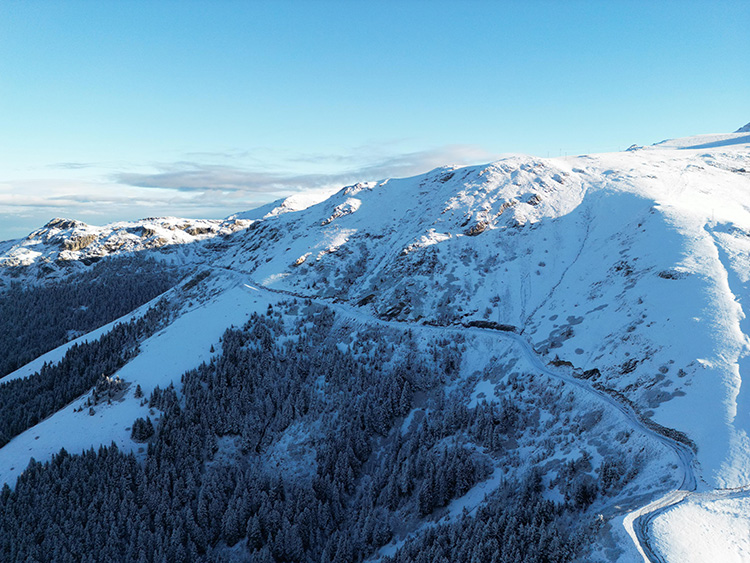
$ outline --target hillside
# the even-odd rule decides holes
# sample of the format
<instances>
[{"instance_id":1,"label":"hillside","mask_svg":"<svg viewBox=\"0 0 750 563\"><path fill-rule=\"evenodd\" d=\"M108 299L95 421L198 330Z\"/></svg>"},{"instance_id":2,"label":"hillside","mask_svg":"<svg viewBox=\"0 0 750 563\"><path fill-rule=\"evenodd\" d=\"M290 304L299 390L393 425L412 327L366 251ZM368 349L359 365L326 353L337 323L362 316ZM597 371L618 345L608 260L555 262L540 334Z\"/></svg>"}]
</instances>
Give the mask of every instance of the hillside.
<instances>
[{"instance_id":1,"label":"hillside","mask_svg":"<svg viewBox=\"0 0 750 563\"><path fill-rule=\"evenodd\" d=\"M750 138L743 127L735 133L675 139L622 152L549 159L517 155L483 166L440 168L412 178L364 182L344 188L323 201L291 199L218 222L164 219L94 228L74 221L54 220L27 238L0 246L0 280L18 280L40 289L64 279L73 284L103 256L139 254L180 267L158 298L144 293L135 311L124 316L123 352L104 376L118 384L106 403L95 400L97 380L88 383L94 391L64 398L62 410L34 406L39 418L11 432L0 452L0 479L13 486L31 458L45 463L63 447L70 453L115 442L114 463L140 484L127 510L149 510L149 552L174 557L180 537L190 537L184 560L294 560L417 560L430 547L433 559L464 560L455 538L464 537L478 553L494 549L505 560L656 561L741 560L748 549L743 491L750 483L750 407L743 383L750 342L744 309L750 277ZM2 394L54 377L54 366L77 366L85 353L109 366L109 325L67 343L0 380L0 419L8 413ZM190 482L174 509L179 526L156 518L165 500L145 502L162 481L188 478ZM471 514L482 512L484 519L546 522L532 533L538 553L522 552L532 539L512 528L491 531L475 524ZM144 443L132 440L133 421L152 418L157 432ZM33 467L18 482L24 492L37 480L47 483L54 468ZM253 482L269 500L258 507L240 494L242 484ZM174 445L194 434L186 468L175 464ZM0 544L9 561L39 553L24 551ZM222 475L237 487L236 492L214 490ZM137 558L113 544L109 559ZM210 492L214 505L199 519L199 506ZM178 394L166 403L161 394L172 383ZM178 534L161 546L158 535ZM492 549L500 536L508 546Z\"/></svg>"},{"instance_id":2,"label":"hillside","mask_svg":"<svg viewBox=\"0 0 750 563\"><path fill-rule=\"evenodd\" d=\"M739 373L747 347L741 304L746 291L750 195L750 139L738 134L683 139L627 152L547 160L517 156L486 166L436 170L421 177L352 186L301 213L291 213L252 226L215 264L245 272L264 287L354 304L375 317L424 324L446 325L488 322L514 326L549 360L559 357L581 371L598 370L593 380L624 393L665 426L684 429L698 445L704 479L711 484L733 487L750 481L744 433L748 423L742 404ZM699 418L684 415L699 408L705 415ZM703 146L719 143L721 148L707 153Z\"/></svg>"}]
</instances>

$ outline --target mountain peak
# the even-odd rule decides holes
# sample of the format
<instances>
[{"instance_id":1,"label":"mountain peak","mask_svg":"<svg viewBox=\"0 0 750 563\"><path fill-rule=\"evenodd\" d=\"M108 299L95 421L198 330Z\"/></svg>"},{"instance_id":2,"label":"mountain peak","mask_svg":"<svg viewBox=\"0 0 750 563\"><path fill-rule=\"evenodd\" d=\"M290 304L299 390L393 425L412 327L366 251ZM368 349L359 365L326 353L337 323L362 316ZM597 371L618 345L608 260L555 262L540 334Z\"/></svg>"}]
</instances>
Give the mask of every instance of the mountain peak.
<instances>
[{"instance_id":1,"label":"mountain peak","mask_svg":"<svg viewBox=\"0 0 750 563\"><path fill-rule=\"evenodd\" d=\"M738 129L735 133L743 133L750 132L750 121L749 123L742 127Z\"/></svg>"},{"instance_id":2,"label":"mountain peak","mask_svg":"<svg viewBox=\"0 0 750 563\"><path fill-rule=\"evenodd\" d=\"M62 229L68 229L77 227L86 226L86 224L82 222L59 217L55 217L42 227L44 229L49 229L53 228Z\"/></svg>"}]
</instances>

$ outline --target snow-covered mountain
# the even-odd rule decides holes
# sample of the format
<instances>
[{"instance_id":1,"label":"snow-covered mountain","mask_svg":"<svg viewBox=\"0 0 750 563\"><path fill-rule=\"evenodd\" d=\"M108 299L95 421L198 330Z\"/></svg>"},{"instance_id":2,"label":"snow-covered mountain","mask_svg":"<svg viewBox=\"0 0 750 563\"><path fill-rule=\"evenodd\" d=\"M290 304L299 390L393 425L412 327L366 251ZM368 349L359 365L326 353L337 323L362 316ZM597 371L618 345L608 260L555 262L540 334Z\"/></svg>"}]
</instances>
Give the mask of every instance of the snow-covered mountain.
<instances>
[{"instance_id":1,"label":"snow-covered mountain","mask_svg":"<svg viewBox=\"0 0 750 563\"><path fill-rule=\"evenodd\" d=\"M727 487L750 482L750 448L745 431L750 429L750 408L741 409L740 369L747 350L742 303L746 291L750 225L750 138L739 133L672 140L635 151L555 159L513 157L484 166L438 169L420 177L354 185L301 213L290 213L254 224L215 264L242 271L266 287L353 304L377 318L442 325L490 322L517 327L544 356L568 361L581 371L597 369L596 381L625 393L666 426L684 429L697 442L706 481ZM685 414L712 402L700 420Z\"/></svg>"},{"instance_id":2,"label":"snow-covered mountain","mask_svg":"<svg viewBox=\"0 0 750 563\"><path fill-rule=\"evenodd\" d=\"M449 342L459 342L460 359L453 379L445 380L445 394L462 389L471 409L483 399L499 404L510 397L536 416L537 424L504 443L504 455L476 442L464 446L485 452L493 469L439 515L457 517L464 506L476 510L485 494L536 464L552 499L570 494L559 481L581 451L592 479L602 480L606 471L595 467L618 449L641 467L632 478L585 507L601 515L595 544L577 556L580 560L635 561L740 561L749 551L744 491L750 486L750 397L742 379L749 376L750 331L746 319L750 274L750 137L747 125L734 133L675 139L622 152L547 159L517 155L483 166L440 168L412 178L363 182L343 189L322 201L289 199L218 222L158 219L98 228L58 219L0 251L0 280L32 268L63 268L61 262L89 263L102 256L180 244L180 261L191 274L165 295L173 315L144 339L137 354L115 373L130 386L120 401L100 408L91 416L78 410L86 396L12 438L0 451L0 479L12 483L32 457L43 462L63 447L72 452L114 440L123 451L138 450L129 430L134 418L156 412L134 396L136 384L146 393L179 381L181 375L220 354L222 334L229 326L241 326L252 313L279 314L286 327L298 322L300 303L330 308L338 319L330 331L338 349L357 357L378 357L359 342L368 331L382 332L394 358L434 354ZM259 462L288 466L291 453L317 447L308 430L291 424L264 451L258 441ZM56 364L76 344L106 335L108 326L51 351L2 379L3 384L31 376L45 363ZM404 539L423 527L403 506L404 526L377 556L398 555ZM403 435L431 411L441 407L416 401L400 422ZM221 441L217 456L236 461L238 453ZM281 472L299 478L304 472L297 460ZM569 415L557 404L569 392ZM545 402L536 402L546 389L555 391ZM148 303L125 320L145 315ZM209 244L188 244L218 236ZM322 426L322 419L304 423Z\"/></svg>"},{"instance_id":3,"label":"snow-covered mountain","mask_svg":"<svg viewBox=\"0 0 750 563\"><path fill-rule=\"evenodd\" d=\"M253 221L234 217L223 221L186 219L163 217L145 219L132 222L118 222L101 227L89 225L80 221L55 218L23 239L0 242L0 287L11 278L29 281L43 277L48 280L68 277L72 272L80 272L82 268L106 257L160 249L168 253L192 252L193 248L188 249L184 245L227 235L247 227ZM181 255L178 260L185 261Z\"/></svg>"}]
</instances>

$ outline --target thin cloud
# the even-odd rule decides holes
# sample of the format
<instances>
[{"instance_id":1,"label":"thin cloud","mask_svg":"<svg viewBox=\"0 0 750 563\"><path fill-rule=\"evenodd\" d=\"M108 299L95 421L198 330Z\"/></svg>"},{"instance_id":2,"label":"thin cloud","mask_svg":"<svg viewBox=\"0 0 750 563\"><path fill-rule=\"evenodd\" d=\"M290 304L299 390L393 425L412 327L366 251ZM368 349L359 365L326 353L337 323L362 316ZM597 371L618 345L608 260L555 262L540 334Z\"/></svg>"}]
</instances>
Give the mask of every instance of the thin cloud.
<instances>
[{"instance_id":1,"label":"thin cloud","mask_svg":"<svg viewBox=\"0 0 750 563\"><path fill-rule=\"evenodd\" d=\"M58 163L49 167L61 170L54 178L0 179L0 240L31 232L55 215L100 224L152 216L176 216L198 218L220 218L248 210L292 194L307 191L330 191L361 181L410 176L428 171L439 166L487 162L497 157L476 147L464 145L445 146L430 150L396 154L391 145L357 147L343 154L289 154L259 163L260 150L249 151L250 157L242 158L239 151L200 155L166 164L152 165L150 173L133 163L88 164L83 162ZM303 173L309 171L331 170L331 173ZM277 166L276 170L268 168L269 164Z\"/></svg>"},{"instance_id":2,"label":"thin cloud","mask_svg":"<svg viewBox=\"0 0 750 563\"><path fill-rule=\"evenodd\" d=\"M362 167L354 172L361 175L373 177L370 179L381 179L387 177L401 177L414 175L428 171L441 166L450 165L461 165L474 164L494 160L497 156L471 145L452 145L434 149L414 152L391 156L380 161Z\"/></svg>"},{"instance_id":3,"label":"thin cloud","mask_svg":"<svg viewBox=\"0 0 750 563\"><path fill-rule=\"evenodd\" d=\"M224 165L213 165L196 162L180 162L161 167L162 171L154 173L117 173L112 176L112 180L121 184L143 188L157 188L181 191L267 192L272 192L290 188L296 185L293 177L285 177L280 175L250 170Z\"/></svg>"},{"instance_id":4,"label":"thin cloud","mask_svg":"<svg viewBox=\"0 0 750 563\"><path fill-rule=\"evenodd\" d=\"M47 164L47 168L52 169L77 170L83 169L94 168L99 165L93 163L77 162L62 162L48 165Z\"/></svg>"},{"instance_id":5,"label":"thin cloud","mask_svg":"<svg viewBox=\"0 0 750 563\"><path fill-rule=\"evenodd\" d=\"M345 184L365 180L378 180L391 177L403 177L418 174L446 164L462 164L492 160L494 156L476 147L465 145L456 145L396 155L380 159L343 171L327 174L283 174L225 165L207 164L199 162L183 161L161 166L159 171L152 173L121 172L113 175L111 179L117 183L140 188L154 188L174 190L182 192L234 192L279 195L285 193ZM301 155L293 159L299 162L332 162L351 165L356 158L352 156L322 155Z\"/></svg>"}]
</instances>

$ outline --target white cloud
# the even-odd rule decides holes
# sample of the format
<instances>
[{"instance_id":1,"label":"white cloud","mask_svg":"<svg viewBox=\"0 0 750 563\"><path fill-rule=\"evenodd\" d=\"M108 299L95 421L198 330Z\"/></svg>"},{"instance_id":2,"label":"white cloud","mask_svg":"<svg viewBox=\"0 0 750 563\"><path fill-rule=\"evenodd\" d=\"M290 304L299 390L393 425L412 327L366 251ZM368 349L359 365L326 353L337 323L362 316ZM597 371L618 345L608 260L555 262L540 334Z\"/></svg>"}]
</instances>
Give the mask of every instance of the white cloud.
<instances>
[{"instance_id":1,"label":"white cloud","mask_svg":"<svg viewBox=\"0 0 750 563\"><path fill-rule=\"evenodd\" d=\"M213 153L190 153L191 160L181 160L144 167L126 163L108 164L73 162L51 164L45 168L49 178L24 178L0 181L0 240L22 236L33 230L54 216L68 217L100 224L120 220L131 220L148 216L169 215L191 217L219 218L255 207L293 193L342 187L359 181L411 176L445 165L458 165L491 161L495 156L473 146L456 145L421 151L395 153L382 146L361 147L346 154L295 154L277 155L275 170L262 161L257 152L233 150ZM310 173L305 171L323 169L329 173Z\"/></svg>"}]
</instances>

